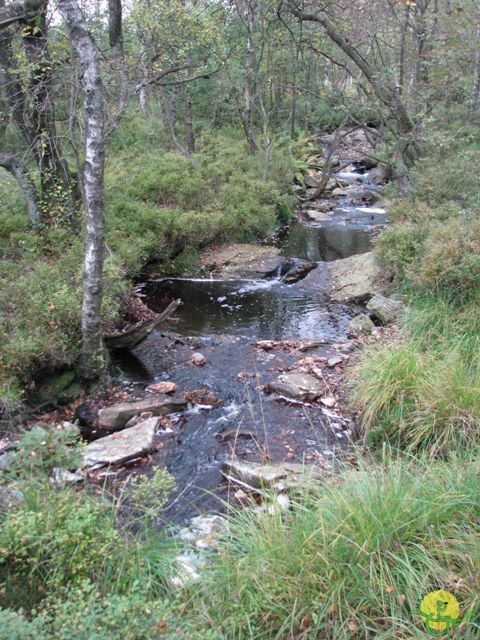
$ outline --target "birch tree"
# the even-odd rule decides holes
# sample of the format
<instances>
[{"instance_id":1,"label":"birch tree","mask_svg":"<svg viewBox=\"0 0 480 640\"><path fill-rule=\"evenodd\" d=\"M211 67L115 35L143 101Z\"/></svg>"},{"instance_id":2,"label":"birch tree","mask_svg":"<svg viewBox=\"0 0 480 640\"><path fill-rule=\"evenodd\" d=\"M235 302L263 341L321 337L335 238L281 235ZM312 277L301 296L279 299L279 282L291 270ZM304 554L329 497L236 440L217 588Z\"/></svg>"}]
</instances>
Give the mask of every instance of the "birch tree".
<instances>
[{"instance_id":1,"label":"birch tree","mask_svg":"<svg viewBox=\"0 0 480 640\"><path fill-rule=\"evenodd\" d=\"M59 0L58 6L68 30L70 41L79 58L82 76L85 140L84 184L86 227L86 241L83 270L84 292L81 319L83 341L81 371L85 379L95 379L103 373L105 365L104 351L101 328L101 312L103 293L104 227L104 164L105 156L104 95L99 56L94 40L87 26L77 0Z\"/></svg>"}]
</instances>

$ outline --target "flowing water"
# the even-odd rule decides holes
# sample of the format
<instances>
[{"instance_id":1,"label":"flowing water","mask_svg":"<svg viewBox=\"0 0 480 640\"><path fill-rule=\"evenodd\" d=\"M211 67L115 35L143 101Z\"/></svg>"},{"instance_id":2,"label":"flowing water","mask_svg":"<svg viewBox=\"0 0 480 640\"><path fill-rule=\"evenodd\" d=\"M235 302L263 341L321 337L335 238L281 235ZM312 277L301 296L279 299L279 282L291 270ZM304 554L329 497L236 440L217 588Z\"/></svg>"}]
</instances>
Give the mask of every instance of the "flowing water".
<instances>
[{"instance_id":1,"label":"flowing water","mask_svg":"<svg viewBox=\"0 0 480 640\"><path fill-rule=\"evenodd\" d=\"M291 403L276 396L265 394L264 387L303 355L283 348L266 351L254 347L257 340L296 340L319 339L326 344L314 352L315 356L331 355L331 345L345 343L347 322L359 311L355 306L335 303L329 297L328 262L372 250L372 230L385 223L384 212L378 208L353 206L348 197L334 199L337 207L330 218L316 223L295 222L274 240L283 256L316 262L318 266L304 278L293 284L284 284L279 274L268 279L250 280L225 280L190 278L170 278L144 283L145 304L160 312L173 298L181 298L184 303L177 312L178 320L173 328L175 333L154 332L130 354L125 354L119 362L132 389L142 389L147 381L174 380L180 392L206 388L222 401L222 406L208 407L197 405L175 418L177 436L166 452L153 455L153 463L165 463L176 479L177 491L167 516L180 522L198 511L220 507L219 501L227 498L227 488L220 475L221 464L232 454L248 460L298 461L332 457L347 444L351 425L348 417L341 423L330 420L328 410L314 404ZM200 351L207 358L205 367L196 367L189 362L193 351ZM368 176L353 172L340 175L345 181L368 183ZM233 428L250 434L235 441L222 436Z\"/></svg>"}]
</instances>

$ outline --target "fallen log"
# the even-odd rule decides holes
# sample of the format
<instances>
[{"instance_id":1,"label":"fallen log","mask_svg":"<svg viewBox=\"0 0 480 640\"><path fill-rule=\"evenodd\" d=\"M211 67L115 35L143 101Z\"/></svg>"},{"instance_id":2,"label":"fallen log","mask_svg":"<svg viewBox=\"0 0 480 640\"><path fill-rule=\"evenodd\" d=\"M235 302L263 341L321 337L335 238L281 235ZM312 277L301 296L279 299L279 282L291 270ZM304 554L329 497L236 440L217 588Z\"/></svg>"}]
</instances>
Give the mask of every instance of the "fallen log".
<instances>
[{"instance_id":1,"label":"fallen log","mask_svg":"<svg viewBox=\"0 0 480 640\"><path fill-rule=\"evenodd\" d=\"M122 332L105 333L103 336L104 342L108 349L113 350L131 349L138 345L142 341L164 321L169 318L182 303L182 299L178 299L171 302L164 311L154 318L146 321L140 322L128 328Z\"/></svg>"}]
</instances>

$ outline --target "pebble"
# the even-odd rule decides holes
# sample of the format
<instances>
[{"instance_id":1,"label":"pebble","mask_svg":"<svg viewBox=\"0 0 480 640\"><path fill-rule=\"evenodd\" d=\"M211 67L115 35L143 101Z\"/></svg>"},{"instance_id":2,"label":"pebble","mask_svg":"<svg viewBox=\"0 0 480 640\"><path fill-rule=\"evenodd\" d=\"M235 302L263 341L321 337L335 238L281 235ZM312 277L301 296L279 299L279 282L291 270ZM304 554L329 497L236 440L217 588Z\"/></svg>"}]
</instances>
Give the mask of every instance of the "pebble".
<instances>
[{"instance_id":1,"label":"pebble","mask_svg":"<svg viewBox=\"0 0 480 640\"><path fill-rule=\"evenodd\" d=\"M343 362L343 358L340 356L334 356L330 358L329 358L327 362L328 367L334 367L339 364Z\"/></svg>"},{"instance_id":2,"label":"pebble","mask_svg":"<svg viewBox=\"0 0 480 640\"><path fill-rule=\"evenodd\" d=\"M206 362L206 358L203 354L199 352L194 352L191 357L191 361L194 365L199 366L204 366Z\"/></svg>"},{"instance_id":3,"label":"pebble","mask_svg":"<svg viewBox=\"0 0 480 640\"><path fill-rule=\"evenodd\" d=\"M320 399L321 403L326 406L331 408L331 407L335 406L336 402L336 401L335 397L331 396L325 396Z\"/></svg>"}]
</instances>

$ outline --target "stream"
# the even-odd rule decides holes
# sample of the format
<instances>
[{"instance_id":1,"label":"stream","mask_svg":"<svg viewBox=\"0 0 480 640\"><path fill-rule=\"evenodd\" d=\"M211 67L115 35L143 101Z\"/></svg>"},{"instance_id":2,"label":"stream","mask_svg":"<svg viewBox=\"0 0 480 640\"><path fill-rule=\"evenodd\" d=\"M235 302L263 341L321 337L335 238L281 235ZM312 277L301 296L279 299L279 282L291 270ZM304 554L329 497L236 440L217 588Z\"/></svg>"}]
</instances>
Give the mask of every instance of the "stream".
<instances>
[{"instance_id":1,"label":"stream","mask_svg":"<svg viewBox=\"0 0 480 640\"><path fill-rule=\"evenodd\" d=\"M316 263L315 269L293 284L283 283L281 270L264 278L167 278L145 282L143 286L144 302L155 311L161 311L172 299L181 298L184 304L176 312L177 320L168 333L156 331L132 351L116 358L128 391L141 393L147 383L171 380L177 384L179 393L205 388L221 401L221 406L190 405L186 412L172 417L175 434L167 449L152 455L152 467L165 464L175 478L177 487L166 515L170 521L183 522L199 512L221 509L222 502L230 499L228 486L221 476L221 465L231 455L250 461L296 462L335 459L340 452L347 450L354 425L348 416L339 418L317 403L293 402L274 394L265 393L266 387L274 378L306 356L325 358L337 353L347 356L350 349L346 333L348 322L362 309L356 305L333 302L328 293L328 262L372 250L373 235L386 223L384 211L374 206L356 205L357 199L348 194L330 199L333 209L319 221L308 220L305 204L294 222L267 243L278 248L281 256L299 261L306 260ZM325 343L304 354L280 344L272 348L258 348L257 341L302 341L311 339ZM352 169L335 175L347 186L361 185L375 191L380 188L369 184L368 176ZM205 358L206 364L200 368L191 363L192 352L200 352ZM230 438L230 430L239 430L243 436Z\"/></svg>"}]
</instances>

